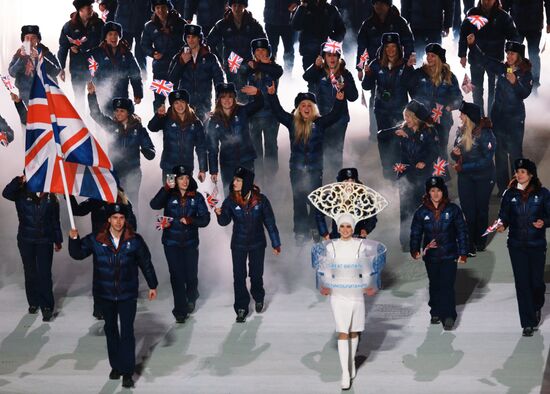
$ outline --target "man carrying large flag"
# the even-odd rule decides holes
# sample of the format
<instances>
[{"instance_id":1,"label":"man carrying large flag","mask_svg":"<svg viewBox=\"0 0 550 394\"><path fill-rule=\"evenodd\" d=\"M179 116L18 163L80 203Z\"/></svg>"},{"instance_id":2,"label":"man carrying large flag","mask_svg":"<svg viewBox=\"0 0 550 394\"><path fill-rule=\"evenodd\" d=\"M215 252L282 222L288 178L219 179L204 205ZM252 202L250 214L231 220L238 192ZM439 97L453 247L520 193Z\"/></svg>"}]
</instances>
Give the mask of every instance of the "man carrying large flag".
<instances>
[{"instance_id":1,"label":"man carrying large flag","mask_svg":"<svg viewBox=\"0 0 550 394\"><path fill-rule=\"evenodd\" d=\"M25 163L24 175L13 179L2 192L4 197L15 202L19 220L18 245L24 266L25 284L30 313L34 314L41 308L44 321L50 321L54 315L54 302L51 271L54 249L59 252L62 242L62 236L59 218L59 203L55 193L64 193L67 198L71 195L79 195L114 202L117 194L117 183L112 168L112 164L102 148L88 130L71 104L53 80L47 74L43 58L39 53L36 73L31 87L28 112L26 116L27 120ZM69 204L71 228L75 228Z\"/></svg>"}]
</instances>

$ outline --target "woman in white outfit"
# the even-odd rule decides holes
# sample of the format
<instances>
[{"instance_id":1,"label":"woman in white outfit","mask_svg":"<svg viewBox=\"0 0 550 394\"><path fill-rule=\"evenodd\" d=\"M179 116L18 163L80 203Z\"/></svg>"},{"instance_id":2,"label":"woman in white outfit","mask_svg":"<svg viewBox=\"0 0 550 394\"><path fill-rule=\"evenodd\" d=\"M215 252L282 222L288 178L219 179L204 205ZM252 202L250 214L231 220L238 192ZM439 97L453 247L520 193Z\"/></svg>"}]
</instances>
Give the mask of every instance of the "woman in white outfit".
<instances>
[{"instance_id":1,"label":"woman in white outfit","mask_svg":"<svg viewBox=\"0 0 550 394\"><path fill-rule=\"evenodd\" d=\"M364 212L365 207L357 207L365 201L372 205L373 199L358 199L354 198L357 191L367 189L375 193L383 203L374 210L378 212L387 204L383 198L375 192L361 185L346 187L336 183L338 194L347 198L322 198L316 199L310 195L310 199L317 208L323 210L335 219L338 227L339 239L328 240L317 246L323 249L319 256L318 273L321 294L330 296L330 301L338 335L338 351L342 368L342 378L341 385L343 390L348 390L351 386L351 381L355 378L356 370L354 361L359 341L359 333L363 331L365 323L365 309L364 294L371 296L375 294L379 286L379 274L385 263L385 246L379 242L369 239L353 238L354 229L356 224L359 220L365 219L364 215L357 217L357 213ZM323 203L330 200L333 207L328 209ZM347 193L341 190L347 188Z\"/></svg>"}]
</instances>

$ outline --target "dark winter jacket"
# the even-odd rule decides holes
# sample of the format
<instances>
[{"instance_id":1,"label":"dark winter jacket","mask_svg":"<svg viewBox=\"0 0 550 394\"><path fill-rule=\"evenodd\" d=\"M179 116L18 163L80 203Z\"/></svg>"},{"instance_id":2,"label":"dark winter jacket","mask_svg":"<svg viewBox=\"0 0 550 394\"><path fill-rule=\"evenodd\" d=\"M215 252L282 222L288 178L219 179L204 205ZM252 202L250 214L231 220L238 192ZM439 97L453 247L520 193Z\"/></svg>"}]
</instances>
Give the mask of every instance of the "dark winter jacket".
<instances>
[{"instance_id":1,"label":"dark winter jacket","mask_svg":"<svg viewBox=\"0 0 550 394\"><path fill-rule=\"evenodd\" d=\"M399 66L395 66L391 69L382 67L379 58L372 61L369 65L370 70L363 75L362 88L366 90L375 90L374 112L381 114L386 114L401 113L406 105L409 101L408 88L409 90L410 81L414 74L414 68L408 65L403 61Z\"/></svg>"},{"instance_id":2,"label":"dark winter jacket","mask_svg":"<svg viewBox=\"0 0 550 394\"><path fill-rule=\"evenodd\" d=\"M86 52L98 46L102 40L102 29L104 24L97 14L93 13L86 26L84 26L76 11L70 15L70 20L66 22L61 31L59 39L59 43L58 58L62 69L66 68L67 55L70 59L70 72L73 77L85 78L89 78L88 59ZM80 50L77 53L73 53L70 48L74 46Z\"/></svg>"},{"instance_id":3,"label":"dark winter jacket","mask_svg":"<svg viewBox=\"0 0 550 394\"><path fill-rule=\"evenodd\" d=\"M183 197L179 191L175 189L169 189L162 187L151 201L150 205L153 210L164 209L163 216L174 218L169 227L163 230L162 243L167 246L175 246L183 248L197 248L199 244L199 239L198 228L207 226L210 221L210 214L203 196L195 190L188 190ZM181 218L185 218L190 224L185 224L181 223Z\"/></svg>"},{"instance_id":4,"label":"dark winter jacket","mask_svg":"<svg viewBox=\"0 0 550 394\"><path fill-rule=\"evenodd\" d=\"M163 150L160 165L163 171L170 172L176 165L182 165L193 170L194 168L194 160L193 149L195 149L199 165L200 172L206 172L208 168L207 160L206 139L202 122L199 120L187 125L182 129L178 123L169 116L160 116L156 113L148 125L148 129L153 132L163 131Z\"/></svg>"},{"instance_id":5,"label":"dark winter jacket","mask_svg":"<svg viewBox=\"0 0 550 394\"><path fill-rule=\"evenodd\" d=\"M461 25L458 55L460 57L465 57L467 52L467 36L473 32L476 37L476 43L484 53L498 60L503 60L505 41L508 40L519 41L518 32L510 15L496 5L487 16L480 7L475 7L469 10L467 15L479 15L485 17L489 20L487 24L479 30L467 19L465 18ZM479 64L480 60L476 53L470 51L468 55L468 60L470 64Z\"/></svg>"},{"instance_id":6,"label":"dark winter jacket","mask_svg":"<svg viewBox=\"0 0 550 394\"><path fill-rule=\"evenodd\" d=\"M260 93L255 96L253 101L245 105L238 104L228 126L225 125L222 119L211 115L207 125L207 143L209 170L211 174L218 174L218 153L220 163L235 166L253 160L257 157L251 139L249 131L249 118L261 109L265 103L263 97Z\"/></svg>"},{"instance_id":7,"label":"dark winter jacket","mask_svg":"<svg viewBox=\"0 0 550 394\"><path fill-rule=\"evenodd\" d=\"M448 29L452 27L453 17L453 0L401 0L401 14L409 23L413 31L414 30L436 30L440 31L444 29Z\"/></svg>"},{"instance_id":8,"label":"dark winter jacket","mask_svg":"<svg viewBox=\"0 0 550 394\"><path fill-rule=\"evenodd\" d=\"M461 155L457 156L451 152L451 157L456 161L459 166L457 172L464 174L475 174L492 176L495 170L494 159L496 144L496 140L492 130L492 125L488 119L484 118L481 123L473 132L473 144L470 151L466 151L461 144L462 138L462 133L461 129L457 129L457 135L454 143L454 147L460 147L461 151Z\"/></svg>"},{"instance_id":9,"label":"dark winter jacket","mask_svg":"<svg viewBox=\"0 0 550 394\"><path fill-rule=\"evenodd\" d=\"M331 0L331 4L337 8L341 14L344 21L347 27L351 27L352 32L356 35L364 21L372 15L373 11L372 0ZM350 39L356 39L356 37L347 37Z\"/></svg>"},{"instance_id":10,"label":"dark winter jacket","mask_svg":"<svg viewBox=\"0 0 550 394\"><path fill-rule=\"evenodd\" d=\"M499 216L503 223L503 225L509 229L508 238L508 247L521 247L525 248L546 247L546 228L550 226L550 192L544 187L538 189L534 188L525 192L520 191L517 187L517 181L514 180L504 194L501 201ZM544 225L540 230L533 226L533 223L540 219L544 221Z\"/></svg>"},{"instance_id":11,"label":"dark winter jacket","mask_svg":"<svg viewBox=\"0 0 550 394\"><path fill-rule=\"evenodd\" d=\"M107 222L108 218L107 210L106 209L109 203L104 201L90 198L78 203L74 196L70 196L70 200L71 206L74 216L84 216L91 214L92 233L97 233L102 230ZM137 220L130 201L126 205L126 221L135 229L137 229ZM122 203L119 198L118 203Z\"/></svg>"},{"instance_id":12,"label":"dark winter jacket","mask_svg":"<svg viewBox=\"0 0 550 394\"><path fill-rule=\"evenodd\" d=\"M323 167L323 143L324 133L326 129L335 123L342 117L345 107L345 100L336 100L332 109L327 115L318 117L313 123L309 139L306 144L302 140L296 141L294 121L294 115L285 111L281 106L277 95L267 95L268 99L271 105L274 114L278 121L284 125L289 131L291 155L289 165L291 170L311 170L322 171Z\"/></svg>"},{"instance_id":13,"label":"dark winter jacket","mask_svg":"<svg viewBox=\"0 0 550 394\"><path fill-rule=\"evenodd\" d=\"M228 0L179 0L179 4L184 2L182 17L188 21L192 21L194 15L196 15L198 24L203 27L204 34L207 35L212 27L216 24L216 22L223 18L227 1Z\"/></svg>"},{"instance_id":14,"label":"dark winter jacket","mask_svg":"<svg viewBox=\"0 0 550 394\"><path fill-rule=\"evenodd\" d=\"M438 138L436 130L432 127L425 127L416 132L404 125L400 125L389 129L380 130L377 137L381 140L385 140L393 138L399 138L400 146L400 163L406 165L405 171L397 176L405 176L410 181L415 183L422 182L432 174L433 170L433 164L436 160L438 155ZM400 137L396 136L395 132L400 129L407 133L408 138ZM423 169L417 169L416 165L421 162L426 165Z\"/></svg>"},{"instance_id":15,"label":"dark winter jacket","mask_svg":"<svg viewBox=\"0 0 550 394\"><path fill-rule=\"evenodd\" d=\"M227 65L229 55L233 52L237 54L244 59L241 67L246 68L246 64L251 58L251 54L250 45L251 41L257 38L266 38L266 35L260 23L254 18L250 12L245 10L240 29L236 27L231 10L227 10L224 15L223 19L219 20L214 26L210 32L207 40L211 50L215 52L215 48L220 44L223 44L223 54L218 54L218 59L222 60L224 65Z\"/></svg>"},{"instance_id":16,"label":"dark winter jacket","mask_svg":"<svg viewBox=\"0 0 550 394\"><path fill-rule=\"evenodd\" d=\"M267 89L274 82L277 87L278 85L278 80L283 74L283 68L274 62L268 64L257 62L255 62L255 69L249 69L247 78L248 84L256 87L261 91L264 96L267 96ZM264 100L264 107L253 116L256 117L267 117L272 116L271 106L268 100Z\"/></svg>"},{"instance_id":17,"label":"dark winter jacket","mask_svg":"<svg viewBox=\"0 0 550 394\"><path fill-rule=\"evenodd\" d=\"M291 12L290 14L289 7L293 4L299 5L300 1L298 0L265 0L264 13L264 23L266 24L278 26L290 26Z\"/></svg>"},{"instance_id":18,"label":"dark winter jacket","mask_svg":"<svg viewBox=\"0 0 550 394\"><path fill-rule=\"evenodd\" d=\"M531 93L533 84L532 65L528 59L524 59L520 64L517 70L513 71L517 79L515 84L512 84L507 80L506 75L508 66L504 63L486 55L481 52L479 46L474 46L471 52L476 53L479 57L479 61L484 67L497 75L497 79L495 91L495 100L492 109L491 115L493 120L500 116L519 116L525 118L525 108L524 101Z\"/></svg>"},{"instance_id":19,"label":"dark winter jacket","mask_svg":"<svg viewBox=\"0 0 550 394\"><path fill-rule=\"evenodd\" d=\"M93 279L93 295L100 298L115 301L135 300L138 296L139 285L138 272L138 266L143 274L150 289L156 289L158 283L148 247L142 237L133 231L130 225L126 226L119 242L119 247L115 249L107 224L100 233L92 233L83 238L69 239L69 255L76 260L82 260L93 254L93 264L94 268Z\"/></svg>"},{"instance_id":20,"label":"dark winter jacket","mask_svg":"<svg viewBox=\"0 0 550 394\"><path fill-rule=\"evenodd\" d=\"M409 80L410 84L409 90L411 97L425 105L430 111L435 108L438 103L443 106L441 123L452 124L452 113L446 110L447 106L453 110L458 109L462 103L463 97L456 76L451 73L451 83L449 84L444 81L438 86L434 84L428 74L424 70L422 66L414 71L413 77Z\"/></svg>"},{"instance_id":21,"label":"dark winter jacket","mask_svg":"<svg viewBox=\"0 0 550 394\"><path fill-rule=\"evenodd\" d=\"M110 98L119 97L129 98L128 89L129 82L132 86L133 92L133 96L139 98L143 98L143 87L141 77L141 72L134 56L125 43L121 41L118 46L115 55L104 41L97 47L87 53L87 57L93 57L98 64L98 68L95 74L94 81L97 87L103 91L108 92Z\"/></svg>"},{"instance_id":22,"label":"dark winter jacket","mask_svg":"<svg viewBox=\"0 0 550 394\"><path fill-rule=\"evenodd\" d=\"M281 244L274 214L270 203L266 196L260 193L258 188L255 187L248 201L242 206L237 203L232 195L228 197L222 202L221 213L217 218L218 222L221 226L227 226L232 220L234 224L231 241L231 249L248 251L252 250L265 248L267 244L264 229L264 225L267 230L271 243L272 248L279 248Z\"/></svg>"},{"instance_id":23,"label":"dark winter jacket","mask_svg":"<svg viewBox=\"0 0 550 394\"><path fill-rule=\"evenodd\" d=\"M544 11L546 14L547 25L550 20L550 0L501 0L502 6L505 11L509 12L513 19L518 30L522 32L527 31L541 31L544 27Z\"/></svg>"},{"instance_id":24,"label":"dark winter jacket","mask_svg":"<svg viewBox=\"0 0 550 394\"><path fill-rule=\"evenodd\" d=\"M412 33L407 22L400 14L396 7L392 5L386 18L383 23L375 13L374 13L363 22L359 31L357 39L358 49L356 60L356 66L360 61L360 57L364 52L366 48L372 60L377 57L377 52L381 45L381 38L384 33L393 32L397 32L400 36L401 43L404 48L404 56L407 60L412 52L414 52L414 41Z\"/></svg>"},{"instance_id":25,"label":"dark winter jacket","mask_svg":"<svg viewBox=\"0 0 550 394\"><path fill-rule=\"evenodd\" d=\"M323 2L318 6L310 2L307 6L301 5L297 8L292 18L291 23L294 30L300 31L299 42L300 54L305 55L318 52L322 43L326 42L329 37L335 41L342 42L346 33L346 27L341 15L336 7L330 4Z\"/></svg>"},{"instance_id":26,"label":"dark winter jacket","mask_svg":"<svg viewBox=\"0 0 550 394\"><path fill-rule=\"evenodd\" d=\"M154 59L152 61L153 74L158 77L168 78L168 72L171 60L183 45L184 41L183 33L186 23L175 10L171 10L168 15L167 20L166 27L163 28L162 24L156 15L153 15L152 19L146 23L143 32L141 39L141 46L144 53L152 58L155 52L162 54L162 58L158 60Z\"/></svg>"},{"instance_id":27,"label":"dark winter jacket","mask_svg":"<svg viewBox=\"0 0 550 394\"><path fill-rule=\"evenodd\" d=\"M144 28L145 23L150 19L152 13L150 0L118 0L118 5L115 16L115 22L121 24L123 31L134 35L141 34Z\"/></svg>"},{"instance_id":28,"label":"dark winter jacket","mask_svg":"<svg viewBox=\"0 0 550 394\"><path fill-rule=\"evenodd\" d=\"M437 244L437 248L428 249L424 257L425 261L455 260L461 256L467 256L468 248L468 232L465 220L462 212L459 206L444 199L439 205L437 210L426 195L423 204L415 211L411 225L410 244L411 255L421 251L434 239Z\"/></svg>"},{"instance_id":29,"label":"dark winter jacket","mask_svg":"<svg viewBox=\"0 0 550 394\"><path fill-rule=\"evenodd\" d=\"M331 81L324 67L317 67L314 63L303 73L303 78L309 83L313 83L316 89L317 102L321 116L329 113L335 104L337 91ZM345 67L345 62L340 59L340 64L338 69L334 75L339 80L344 83L344 92L345 96L343 113L339 120L345 122L349 122L350 120L347 101L355 102L359 96L353 75Z\"/></svg>"},{"instance_id":30,"label":"dark winter jacket","mask_svg":"<svg viewBox=\"0 0 550 394\"><path fill-rule=\"evenodd\" d=\"M106 10L107 14L104 19L104 22L107 22L114 21L115 16L118 4L118 0L100 0L98 2L100 5L104 5L106 8L104 12L105 12ZM103 20L103 15L102 18Z\"/></svg>"},{"instance_id":31,"label":"dark winter jacket","mask_svg":"<svg viewBox=\"0 0 550 394\"><path fill-rule=\"evenodd\" d=\"M180 89L184 89L188 91L190 95L190 105L196 107L208 108L210 111L212 104L212 86L224 82L224 73L217 58L210 50L207 46L201 46L195 63L192 58L188 63L184 64L180 62L180 56L185 47L180 50L173 58L169 70L169 79Z\"/></svg>"},{"instance_id":32,"label":"dark winter jacket","mask_svg":"<svg viewBox=\"0 0 550 394\"><path fill-rule=\"evenodd\" d=\"M101 113L95 94L89 94L88 99L91 117L97 123L114 138L111 147L112 154L111 159L115 170L120 177L140 168L140 151L147 160L152 160L155 156L155 148L145 128L135 119L128 124L128 129L124 130L121 124Z\"/></svg>"},{"instance_id":33,"label":"dark winter jacket","mask_svg":"<svg viewBox=\"0 0 550 394\"><path fill-rule=\"evenodd\" d=\"M29 98L31 88L34 77L36 73L36 62L32 60L30 56L27 55L23 56L20 48L14 55L9 65L9 73L11 77L15 78L15 85L19 91L19 95L26 104ZM42 44L38 44L38 50L44 57L44 64L47 75L54 79L60 73L61 68L55 55L46 47Z\"/></svg>"},{"instance_id":34,"label":"dark winter jacket","mask_svg":"<svg viewBox=\"0 0 550 394\"><path fill-rule=\"evenodd\" d=\"M17 238L18 241L36 244L61 244L63 240L60 223L59 203L55 194L47 193L36 193L27 191L26 186L21 177L15 177L4 189L2 194L4 198L15 202L19 222Z\"/></svg>"}]
</instances>

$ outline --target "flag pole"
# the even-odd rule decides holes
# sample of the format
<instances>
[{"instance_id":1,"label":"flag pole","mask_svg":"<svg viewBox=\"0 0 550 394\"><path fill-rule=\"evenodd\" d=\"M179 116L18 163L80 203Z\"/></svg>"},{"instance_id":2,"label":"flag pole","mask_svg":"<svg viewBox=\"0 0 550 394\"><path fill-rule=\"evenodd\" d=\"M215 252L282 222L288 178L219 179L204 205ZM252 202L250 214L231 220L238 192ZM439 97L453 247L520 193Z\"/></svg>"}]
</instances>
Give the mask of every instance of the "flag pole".
<instances>
[{"instance_id":1,"label":"flag pole","mask_svg":"<svg viewBox=\"0 0 550 394\"><path fill-rule=\"evenodd\" d=\"M66 199L69 217L70 222L72 231L73 230L77 230L76 229L72 208L69 191L68 188L64 166L64 161L62 157L58 155L58 162L60 169L62 181Z\"/></svg>"}]
</instances>

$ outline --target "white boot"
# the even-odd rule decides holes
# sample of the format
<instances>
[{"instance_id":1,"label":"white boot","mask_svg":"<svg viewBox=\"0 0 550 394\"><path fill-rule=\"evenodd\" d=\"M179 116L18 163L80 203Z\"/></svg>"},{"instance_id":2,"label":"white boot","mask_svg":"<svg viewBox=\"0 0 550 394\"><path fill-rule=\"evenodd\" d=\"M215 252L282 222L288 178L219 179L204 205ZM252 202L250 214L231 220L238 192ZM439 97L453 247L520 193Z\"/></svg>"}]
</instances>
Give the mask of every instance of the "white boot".
<instances>
[{"instance_id":1,"label":"white boot","mask_svg":"<svg viewBox=\"0 0 550 394\"><path fill-rule=\"evenodd\" d=\"M344 390L348 390L351 385L351 380L349 372L349 340L345 339L341 340L339 338L338 343L338 351L341 365L342 369L342 375L341 388Z\"/></svg>"},{"instance_id":2,"label":"white boot","mask_svg":"<svg viewBox=\"0 0 550 394\"><path fill-rule=\"evenodd\" d=\"M350 375L351 379L354 379L356 375L355 358L356 353L357 351L359 339L358 337L355 337L350 339L351 351L350 350L351 362L351 370Z\"/></svg>"}]
</instances>

